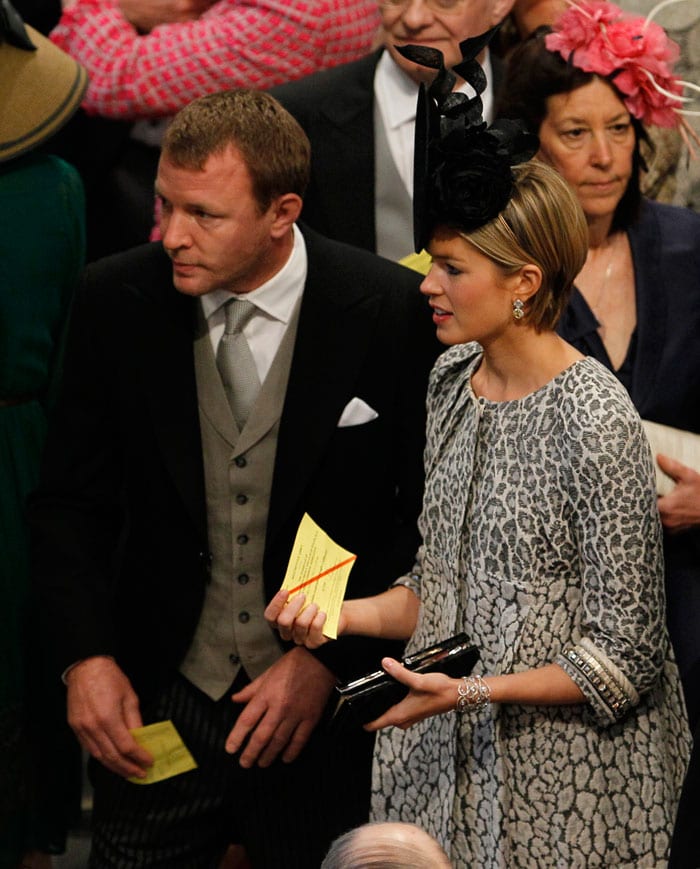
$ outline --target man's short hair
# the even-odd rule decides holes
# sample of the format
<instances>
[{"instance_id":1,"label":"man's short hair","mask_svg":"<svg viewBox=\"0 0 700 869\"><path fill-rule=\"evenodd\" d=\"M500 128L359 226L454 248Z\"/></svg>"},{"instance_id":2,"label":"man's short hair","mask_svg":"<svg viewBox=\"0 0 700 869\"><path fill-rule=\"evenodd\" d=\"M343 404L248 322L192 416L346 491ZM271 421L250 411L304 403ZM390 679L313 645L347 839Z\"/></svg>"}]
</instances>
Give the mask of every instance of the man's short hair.
<instances>
[{"instance_id":1,"label":"man's short hair","mask_svg":"<svg viewBox=\"0 0 700 869\"><path fill-rule=\"evenodd\" d=\"M268 209L274 198L291 192L303 197L309 180L310 166L310 143L302 128L280 103L267 93L249 89L236 89L211 94L197 99L178 112L166 131L162 148L166 158L182 168L202 170L209 157L233 147L241 154L251 176L253 193L262 212Z\"/></svg>"}]
</instances>

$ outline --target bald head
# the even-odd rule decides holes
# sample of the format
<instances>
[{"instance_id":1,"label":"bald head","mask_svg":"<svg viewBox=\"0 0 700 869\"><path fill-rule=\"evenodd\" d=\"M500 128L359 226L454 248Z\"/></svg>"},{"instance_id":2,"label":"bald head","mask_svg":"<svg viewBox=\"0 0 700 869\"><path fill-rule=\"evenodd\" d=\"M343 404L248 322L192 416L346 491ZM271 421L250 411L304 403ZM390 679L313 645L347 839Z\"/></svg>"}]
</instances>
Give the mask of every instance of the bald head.
<instances>
[{"instance_id":1,"label":"bald head","mask_svg":"<svg viewBox=\"0 0 700 869\"><path fill-rule=\"evenodd\" d=\"M352 830L340 837L334 842L322 864L321 869L451 869L451 865L444 851L434 839L418 827L411 824L399 823L370 823Z\"/></svg>"}]
</instances>

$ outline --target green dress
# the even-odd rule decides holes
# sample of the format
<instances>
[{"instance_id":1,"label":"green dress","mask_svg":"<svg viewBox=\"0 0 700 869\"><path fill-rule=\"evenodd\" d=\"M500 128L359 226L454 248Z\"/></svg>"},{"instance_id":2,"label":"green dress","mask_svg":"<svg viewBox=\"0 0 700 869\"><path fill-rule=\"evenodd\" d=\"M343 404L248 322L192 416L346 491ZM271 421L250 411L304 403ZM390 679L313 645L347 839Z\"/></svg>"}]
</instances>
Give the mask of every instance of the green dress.
<instances>
[{"instance_id":1,"label":"green dress","mask_svg":"<svg viewBox=\"0 0 700 869\"><path fill-rule=\"evenodd\" d=\"M61 335L66 321L71 294L84 260L84 194L76 169L55 157L32 154L0 165L0 729L0 867L12 866L24 850L33 846L56 852L63 849L68 816L76 801L75 752L62 723L60 687L43 682L33 670L31 680L26 678L28 654L42 647L39 639L25 623L29 586L28 540L24 517L25 499L36 485L46 426L46 409L55 380ZM41 750L55 757L45 766L25 726L30 719L38 722L45 737ZM27 714L29 697L38 698L38 716Z\"/></svg>"}]
</instances>

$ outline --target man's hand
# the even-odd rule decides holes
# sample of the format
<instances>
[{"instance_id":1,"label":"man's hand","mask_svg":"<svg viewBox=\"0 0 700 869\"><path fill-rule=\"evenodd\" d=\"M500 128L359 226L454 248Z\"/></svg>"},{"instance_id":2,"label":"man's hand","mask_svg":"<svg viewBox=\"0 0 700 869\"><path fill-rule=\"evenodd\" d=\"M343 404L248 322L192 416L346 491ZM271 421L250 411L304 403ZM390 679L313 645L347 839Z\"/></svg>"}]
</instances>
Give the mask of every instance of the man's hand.
<instances>
[{"instance_id":1,"label":"man's hand","mask_svg":"<svg viewBox=\"0 0 700 869\"><path fill-rule=\"evenodd\" d=\"M260 676L232 697L234 702L246 704L226 742L226 751L233 754L247 742L240 757L240 765L246 769L255 765L267 768L282 752L282 760L287 763L296 759L319 721L336 680L331 672L304 648L298 647L288 652Z\"/></svg>"},{"instance_id":2,"label":"man's hand","mask_svg":"<svg viewBox=\"0 0 700 869\"><path fill-rule=\"evenodd\" d=\"M68 710L68 722L82 745L89 753L111 771L123 777L145 777L145 771L153 762L152 755L139 746L129 731L142 725L138 699L127 677L115 662L110 657L96 656L81 661L70 669L66 677Z\"/></svg>"},{"instance_id":3,"label":"man's hand","mask_svg":"<svg viewBox=\"0 0 700 869\"><path fill-rule=\"evenodd\" d=\"M666 529L672 532L679 532L700 525L700 474L687 466L660 453L656 458L662 471L673 479L676 484L673 490L667 495L658 499L658 506L662 523Z\"/></svg>"},{"instance_id":4,"label":"man's hand","mask_svg":"<svg viewBox=\"0 0 700 869\"><path fill-rule=\"evenodd\" d=\"M123 16L138 30L142 33L148 33L157 26L164 24L179 23L196 19L211 6L214 0L119 0L119 6Z\"/></svg>"}]
</instances>

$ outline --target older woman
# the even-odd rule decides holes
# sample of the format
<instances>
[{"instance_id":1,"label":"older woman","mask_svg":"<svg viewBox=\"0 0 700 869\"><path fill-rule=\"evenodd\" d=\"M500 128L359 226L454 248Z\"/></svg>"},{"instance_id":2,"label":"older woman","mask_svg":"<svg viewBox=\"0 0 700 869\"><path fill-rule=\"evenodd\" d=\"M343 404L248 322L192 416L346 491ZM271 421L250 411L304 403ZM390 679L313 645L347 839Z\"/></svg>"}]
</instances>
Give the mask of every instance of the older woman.
<instances>
[{"instance_id":1,"label":"older woman","mask_svg":"<svg viewBox=\"0 0 700 869\"><path fill-rule=\"evenodd\" d=\"M598 361L585 357L553 330L585 259L588 234L583 214L570 188L551 168L535 162L506 171L494 156L507 152L508 127L490 133L470 124L474 106L465 105L462 130L453 103L447 119L426 126L447 136L430 144L426 234L433 265L423 284L440 340L450 347L434 367L429 395L425 493L421 524L423 542L413 571L380 596L343 603L339 632L406 638L411 653L464 628L481 650L481 673L461 679L411 673L390 658L381 662L389 674L410 688L408 696L369 726L378 731L373 804L375 818L414 822L439 839L457 867L664 866L689 746L678 676L663 621L663 570L651 459L639 419L621 384ZM325 642L323 612L281 591L268 606L267 617L287 639L313 647Z\"/></svg>"},{"instance_id":2,"label":"older woman","mask_svg":"<svg viewBox=\"0 0 700 869\"><path fill-rule=\"evenodd\" d=\"M582 206L588 226L588 255L576 281L572 299L559 324L559 333L583 353L599 360L621 380L642 418L700 433L700 239L700 214L643 200L640 193L640 141L645 138L644 124L668 124L681 121L677 109L682 103L656 90L655 84L671 95L680 90L669 65L677 50L659 26L624 14L610 3L582 2L565 13L551 30L543 28L516 50L511 59L498 115L525 119L529 129L541 138L539 157L557 169L570 184ZM667 456L658 456L659 467L677 483L671 493L657 501L666 533L664 538L668 624L682 678L691 722L700 716L700 687L688 677L700 654L700 474Z\"/></svg>"}]
</instances>

